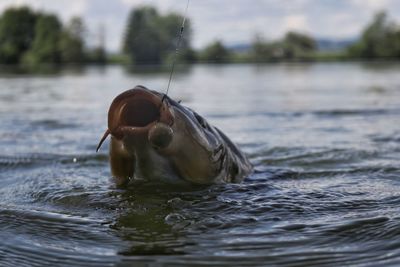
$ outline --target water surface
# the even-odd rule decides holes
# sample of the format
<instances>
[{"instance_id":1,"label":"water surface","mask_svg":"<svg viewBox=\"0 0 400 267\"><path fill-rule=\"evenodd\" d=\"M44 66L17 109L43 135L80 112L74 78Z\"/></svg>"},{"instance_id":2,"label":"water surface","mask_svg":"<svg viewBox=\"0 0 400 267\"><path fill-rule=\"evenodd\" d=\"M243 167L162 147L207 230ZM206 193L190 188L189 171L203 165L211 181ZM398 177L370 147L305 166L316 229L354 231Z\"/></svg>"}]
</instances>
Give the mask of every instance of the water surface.
<instances>
[{"instance_id":1,"label":"water surface","mask_svg":"<svg viewBox=\"0 0 400 267\"><path fill-rule=\"evenodd\" d=\"M110 176L106 146L96 155L95 148L106 127L108 105L117 94L138 84L164 91L169 73L148 71L130 72L118 66L84 68L80 70L62 70L49 74L26 74L9 71L0 74L0 266L80 266L124 266L134 263L138 266L185 266L189 263L199 266L266 265L293 266L397 266L400 261L400 64L367 63L320 63L316 64L222 65L201 65L181 68L172 82L171 95L204 116L221 129L247 153L255 167L255 172L242 183L185 188L163 185L139 184L126 190L116 189Z\"/></svg>"}]
</instances>

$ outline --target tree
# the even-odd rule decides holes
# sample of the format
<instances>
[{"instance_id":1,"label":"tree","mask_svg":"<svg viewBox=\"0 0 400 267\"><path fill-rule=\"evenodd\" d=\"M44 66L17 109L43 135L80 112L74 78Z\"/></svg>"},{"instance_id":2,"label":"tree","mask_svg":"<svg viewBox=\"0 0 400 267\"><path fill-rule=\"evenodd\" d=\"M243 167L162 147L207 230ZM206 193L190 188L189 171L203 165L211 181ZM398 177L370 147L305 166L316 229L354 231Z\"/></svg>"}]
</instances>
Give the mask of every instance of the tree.
<instances>
[{"instance_id":1,"label":"tree","mask_svg":"<svg viewBox=\"0 0 400 267\"><path fill-rule=\"evenodd\" d=\"M283 55L283 50L280 43L278 42L271 42L269 43L263 40L263 39L260 35L256 35L252 43L251 50L251 56L254 62L264 62L268 61L275 60L282 57Z\"/></svg>"},{"instance_id":2,"label":"tree","mask_svg":"<svg viewBox=\"0 0 400 267\"><path fill-rule=\"evenodd\" d=\"M201 60L208 61L206 62L222 63L227 62L230 60L231 54L229 50L223 45L221 41L215 41L209 45L202 51L201 56Z\"/></svg>"},{"instance_id":3,"label":"tree","mask_svg":"<svg viewBox=\"0 0 400 267\"><path fill-rule=\"evenodd\" d=\"M158 28L158 23L159 16L157 11L152 7L140 7L142 8L135 9L130 13L126 30L123 48L123 51L130 56L131 60L137 64L160 64L162 59L161 52L162 47L161 40L162 40L161 33Z\"/></svg>"},{"instance_id":4,"label":"tree","mask_svg":"<svg viewBox=\"0 0 400 267\"><path fill-rule=\"evenodd\" d=\"M377 12L372 22L365 28L359 41L353 45L349 48L348 52L350 56L365 58L375 58L400 57L400 31L394 23L389 21L386 12Z\"/></svg>"},{"instance_id":5,"label":"tree","mask_svg":"<svg viewBox=\"0 0 400 267\"><path fill-rule=\"evenodd\" d=\"M40 14L35 25L35 34L31 49L29 51L23 58L24 63L34 64L43 63L60 63L61 56L60 55L60 49L59 42L62 30L62 26L58 18L54 15Z\"/></svg>"},{"instance_id":6,"label":"tree","mask_svg":"<svg viewBox=\"0 0 400 267\"><path fill-rule=\"evenodd\" d=\"M143 7L132 10L129 16L123 41L123 52L129 56L132 62L136 64L159 64L165 61L171 53L174 53L177 45L178 32L180 29L183 18L181 15L174 13L168 14L164 16L159 15L156 9L148 6ZM193 56L193 52L190 47L191 32L190 21L186 19L185 32L180 47L180 52L181 58L189 59Z\"/></svg>"},{"instance_id":7,"label":"tree","mask_svg":"<svg viewBox=\"0 0 400 267\"><path fill-rule=\"evenodd\" d=\"M98 42L95 47L90 50L88 54L89 60L89 62L97 64L105 64L107 60L107 58L105 48L105 28L103 24L100 24L98 30Z\"/></svg>"},{"instance_id":8,"label":"tree","mask_svg":"<svg viewBox=\"0 0 400 267\"><path fill-rule=\"evenodd\" d=\"M283 53L285 58L290 59L300 58L306 56L311 53L315 51L317 47L315 40L311 37L307 35L295 32L288 32L285 36L282 42Z\"/></svg>"},{"instance_id":9,"label":"tree","mask_svg":"<svg viewBox=\"0 0 400 267\"><path fill-rule=\"evenodd\" d=\"M52 63L82 63L86 61L85 54L85 44L84 40L85 32L85 27L82 19L77 17L73 18L65 29L56 15L39 12L33 12L27 7L22 7L18 8L10 8L5 11L0 18L0 64L14 64L25 63L31 64ZM105 56L103 47L99 47L95 52L96 58L103 60Z\"/></svg>"},{"instance_id":10,"label":"tree","mask_svg":"<svg viewBox=\"0 0 400 267\"><path fill-rule=\"evenodd\" d=\"M307 35L301 33L293 32L288 32L283 39L273 42L264 42L260 36L256 36L256 37L252 44L252 56L254 61L259 62L283 60L290 60L303 59L308 57L317 50L317 46L315 40L311 37Z\"/></svg>"},{"instance_id":11,"label":"tree","mask_svg":"<svg viewBox=\"0 0 400 267\"><path fill-rule=\"evenodd\" d=\"M159 17L159 29L161 29L161 42L163 46L162 49L162 57L164 62L167 61L167 62L171 60L175 53L180 36L180 30L182 26L182 22L184 18L180 15L176 13L167 14L167 15ZM191 25L190 20L186 19L185 26L182 38L179 46L178 57L178 61L190 62L194 62L196 59L196 55L195 51L191 48L191 44L192 29Z\"/></svg>"},{"instance_id":12,"label":"tree","mask_svg":"<svg viewBox=\"0 0 400 267\"><path fill-rule=\"evenodd\" d=\"M174 13L172 13L165 16L159 17L159 24L161 29L162 37L162 42L165 47L163 49L168 52L171 52L175 50L180 35L179 32L181 28L183 19L181 15ZM180 49L183 51L190 49L190 41L192 33L191 24L189 20L186 20L185 27L182 39L181 38Z\"/></svg>"},{"instance_id":13,"label":"tree","mask_svg":"<svg viewBox=\"0 0 400 267\"><path fill-rule=\"evenodd\" d=\"M86 29L82 19L78 17L73 17L67 27L66 27L61 35L60 45L61 51L61 56L62 62L67 63L81 63L85 61L84 48L84 37Z\"/></svg>"},{"instance_id":14,"label":"tree","mask_svg":"<svg viewBox=\"0 0 400 267\"><path fill-rule=\"evenodd\" d=\"M7 64L16 64L20 62L22 56L31 46L34 39L35 29L35 24L38 16L27 7L21 7L19 8L8 8L3 14L0 20L0 62Z\"/></svg>"},{"instance_id":15,"label":"tree","mask_svg":"<svg viewBox=\"0 0 400 267\"><path fill-rule=\"evenodd\" d=\"M89 50L87 54L87 61L91 63L98 64L103 64L107 63L107 58L106 53L104 47L100 46L98 46Z\"/></svg>"}]
</instances>

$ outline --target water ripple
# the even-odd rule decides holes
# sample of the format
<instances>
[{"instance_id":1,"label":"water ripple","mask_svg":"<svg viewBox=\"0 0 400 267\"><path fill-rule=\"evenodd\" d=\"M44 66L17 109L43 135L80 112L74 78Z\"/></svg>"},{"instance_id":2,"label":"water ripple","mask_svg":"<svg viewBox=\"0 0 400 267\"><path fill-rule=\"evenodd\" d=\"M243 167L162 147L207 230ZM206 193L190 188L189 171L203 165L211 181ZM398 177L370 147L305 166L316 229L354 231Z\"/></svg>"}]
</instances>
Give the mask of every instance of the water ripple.
<instances>
[{"instance_id":1,"label":"water ripple","mask_svg":"<svg viewBox=\"0 0 400 267\"><path fill-rule=\"evenodd\" d=\"M398 120L400 113L398 91L400 80L398 63L382 71L371 70L361 63L334 64L292 64L257 66L195 66L176 81L174 94L191 99L188 104L231 137L250 157L256 171L242 183L207 186L180 186L157 183L135 183L124 189L116 188L111 177L106 147L96 155L95 146L106 125L106 114L109 103L123 88L131 88L133 80L139 80L153 88L159 88L164 74L129 73L116 66L81 70L78 75L68 71L43 78L26 74L1 77L0 116L2 121L0 131L0 266L11 266L280 266L398 266L400 262L400 150ZM374 87L387 93L371 93L371 81L365 77L374 77Z\"/></svg>"}]
</instances>

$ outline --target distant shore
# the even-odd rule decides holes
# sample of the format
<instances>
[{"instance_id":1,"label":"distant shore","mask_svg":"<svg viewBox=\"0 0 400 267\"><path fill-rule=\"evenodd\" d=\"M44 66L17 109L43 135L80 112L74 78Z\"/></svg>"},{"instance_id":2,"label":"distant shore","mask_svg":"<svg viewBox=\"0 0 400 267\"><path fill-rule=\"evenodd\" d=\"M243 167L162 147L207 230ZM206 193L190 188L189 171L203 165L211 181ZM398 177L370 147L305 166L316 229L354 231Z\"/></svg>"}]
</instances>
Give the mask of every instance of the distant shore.
<instances>
[{"instance_id":1,"label":"distant shore","mask_svg":"<svg viewBox=\"0 0 400 267\"><path fill-rule=\"evenodd\" d=\"M101 29L98 34L100 38L96 45L89 46L87 40L88 33L83 18L75 17L65 24L54 14L34 11L30 7L8 8L0 17L0 65L18 65L26 69L32 69L51 68L55 66L95 65L114 64L144 66L154 65L161 66L169 66L174 58L176 47L176 33L182 22L182 15L175 13L160 14L153 6L142 6L132 10L127 20L125 34L121 38L121 51L110 53L104 47L104 34ZM185 33L177 55L177 62L187 64L206 63L210 64L265 63L296 62L334 62L357 61L400 61L400 27L394 22L390 20L385 12L379 12L360 34L359 38L345 43L339 50L330 51L321 50L319 46L320 41L305 33L290 31L278 40L270 40L257 34L246 48L236 49L228 46L219 40L215 40L202 49L194 49L191 44L193 31L189 18L186 24Z\"/></svg>"}]
</instances>

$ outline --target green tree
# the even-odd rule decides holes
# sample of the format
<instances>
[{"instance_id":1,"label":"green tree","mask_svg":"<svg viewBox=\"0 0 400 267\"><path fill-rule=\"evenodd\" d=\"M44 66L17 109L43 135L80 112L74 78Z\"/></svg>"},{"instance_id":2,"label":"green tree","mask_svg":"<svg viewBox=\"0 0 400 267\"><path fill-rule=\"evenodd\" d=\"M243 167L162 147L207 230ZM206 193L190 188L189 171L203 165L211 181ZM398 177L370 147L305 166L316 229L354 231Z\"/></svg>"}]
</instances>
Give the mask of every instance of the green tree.
<instances>
[{"instance_id":1,"label":"green tree","mask_svg":"<svg viewBox=\"0 0 400 267\"><path fill-rule=\"evenodd\" d=\"M288 60L304 59L309 57L317 50L317 46L315 40L311 37L307 35L295 32L288 32L283 39L273 42L265 42L260 36L256 36L256 37L252 44L251 55L254 61L259 62L271 61Z\"/></svg>"},{"instance_id":2,"label":"green tree","mask_svg":"<svg viewBox=\"0 0 400 267\"><path fill-rule=\"evenodd\" d=\"M34 38L35 30L35 24L37 19L37 15L27 7L22 7L18 8L8 8L3 14L0 20L0 62L4 64L16 64L20 62L22 56L31 46Z\"/></svg>"},{"instance_id":3,"label":"green tree","mask_svg":"<svg viewBox=\"0 0 400 267\"><path fill-rule=\"evenodd\" d=\"M259 35L257 35L254 39L251 46L251 57L253 61L258 62L263 62L276 60L283 57L283 48L282 48L280 43L278 42L270 42L270 43L263 40L263 38Z\"/></svg>"},{"instance_id":4,"label":"green tree","mask_svg":"<svg viewBox=\"0 0 400 267\"><path fill-rule=\"evenodd\" d=\"M171 13L164 16L159 15L156 8L145 6L132 10L129 16L123 41L123 52L128 55L133 63L138 64L159 64L168 60L175 51L179 35L178 32L180 30L183 17L175 13ZM193 59L194 55L193 51L190 47L191 31L190 21L186 20L184 35L180 45L180 58L187 60Z\"/></svg>"},{"instance_id":5,"label":"green tree","mask_svg":"<svg viewBox=\"0 0 400 267\"><path fill-rule=\"evenodd\" d=\"M105 49L101 46L97 46L89 51L88 56L88 60L90 63L101 64L105 64L107 61L107 57Z\"/></svg>"},{"instance_id":6,"label":"green tree","mask_svg":"<svg viewBox=\"0 0 400 267\"><path fill-rule=\"evenodd\" d=\"M84 37L86 29L82 19L78 17L73 17L70 22L61 35L60 45L62 62L67 63L83 63L85 60L85 56L84 49L85 45L84 41Z\"/></svg>"},{"instance_id":7,"label":"green tree","mask_svg":"<svg viewBox=\"0 0 400 267\"><path fill-rule=\"evenodd\" d=\"M126 28L125 37L123 44L123 51L130 56L131 60L136 64L157 64L161 63L162 57L162 38L160 29L158 27L159 16L157 10L152 7L141 7L132 11L129 16L128 23Z\"/></svg>"},{"instance_id":8,"label":"green tree","mask_svg":"<svg viewBox=\"0 0 400 267\"><path fill-rule=\"evenodd\" d=\"M221 41L215 41L206 47L202 52L200 56L201 60L204 61L216 63L224 63L229 62L231 58L231 54L229 50L223 45Z\"/></svg>"},{"instance_id":9,"label":"green tree","mask_svg":"<svg viewBox=\"0 0 400 267\"><path fill-rule=\"evenodd\" d=\"M361 37L358 42L351 46L348 51L349 55L354 57L369 58L377 58L400 57L400 31L397 25L389 21L386 12L383 11L376 14L373 20L364 30Z\"/></svg>"},{"instance_id":10,"label":"green tree","mask_svg":"<svg viewBox=\"0 0 400 267\"><path fill-rule=\"evenodd\" d=\"M59 42L62 30L62 26L56 15L41 14L37 20L35 27L35 34L31 49L29 51L23 58L24 63L36 64L41 63L60 63L60 49Z\"/></svg>"},{"instance_id":11,"label":"green tree","mask_svg":"<svg viewBox=\"0 0 400 267\"><path fill-rule=\"evenodd\" d=\"M92 63L99 64L105 64L107 61L107 57L105 49L105 28L103 24L100 24L98 30L98 42L93 48L88 51L88 61Z\"/></svg>"},{"instance_id":12,"label":"green tree","mask_svg":"<svg viewBox=\"0 0 400 267\"><path fill-rule=\"evenodd\" d=\"M282 42L283 54L284 57L288 59L293 59L305 57L316 50L317 46L315 40L311 37L307 35L295 32L288 32L285 36Z\"/></svg>"},{"instance_id":13,"label":"green tree","mask_svg":"<svg viewBox=\"0 0 400 267\"><path fill-rule=\"evenodd\" d=\"M166 15L159 18L159 28L161 31L162 54L163 61L170 61L173 57L175 53L176 49L180 36L180 31L184 17L180 15L175 13L171 13ZM191 47L191 43L192 29L190 20L186 19L185 26L182 38L179 46L178 57L178 61L188 62L192 62L196 61L196 53Z\"/></svg>"},{"instance_id":14,"label":"green tree","mask_svg":"<svg viewBox=\"0 0 400 267\"><path fill-rule=\"evenodd\" d=\"M179 32L182 25L183 18L180 14L172 13L165 16L159 17L159 27L161 30L162 44L164 45L163 49L164 53L170 53L175 51L180 35ZM191 49L190 44L191 37L192 33L191 24L189 20L186 20L185 25L183 36L180 43L180 54L184 54Z\"/></svg>"}]
</instances>

